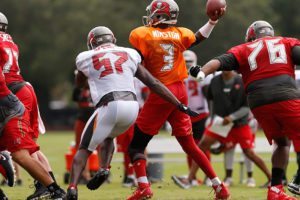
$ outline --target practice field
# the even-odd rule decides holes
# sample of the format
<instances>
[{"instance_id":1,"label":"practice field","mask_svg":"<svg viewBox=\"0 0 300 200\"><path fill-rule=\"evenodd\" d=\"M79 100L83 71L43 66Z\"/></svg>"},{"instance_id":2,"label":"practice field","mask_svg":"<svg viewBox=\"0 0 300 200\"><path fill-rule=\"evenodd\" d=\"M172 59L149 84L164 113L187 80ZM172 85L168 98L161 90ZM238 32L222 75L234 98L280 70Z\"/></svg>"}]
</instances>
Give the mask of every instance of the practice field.
<instances>
[{"instance_id":1,"label":"practice field","mask_svg":"<svg viewBox=\"0 0 300 200\"><path fill-rule=\"evenodd\" d=\"M202 200L213 199L213 190L209 187L201 186L188 190L184 190L177 187L173 182L170 177L174 174L178 175L187 174L187 167L185 162L175 162L173 163L164 163L164 178L162 182L153 184L154 195L153 199L158 200ZM65 164L64 155L68 150L70 142L73 140L73 134L70 132L48 132L47 134L40 137L39 141L42 150L47 156L51 164L57 180L62 187L66 189L67 185L63 184L63 175L65 172ZM132 193L133 189L129 188L123 188L121 183L123 172L123 165L119 162L113 162L111 170L112 174L112 183L103 185L101 188L95 191L90 191L83 185L79 185L79 200L115 200L126 199L127 196ZM239 183L239 164L235 163L234 173L235 185L230 188L232 196L231 200L261 200L266 199L266 189L254 188L249 188ZM34 191L32 180L26 172L22 171L22 178L24 182L23 186L18 186L11 188L4 186L1 187L11 200L23 200ZM262 173L255 167L254 175L257 185L261 185L265 183L266 179ZM288 168L288 177L290 180L296 169L295 157L293 152L291 155L292 160ZM223 178L224 171L223 166L223 162L215 162L213 165L220 177ZM169 158L175 157L185 159L184 154L169 154L164 157ZM261 154L261 155L270 167L270 154ZM119 159L122 157L118 152L114 157ZM199 177L203 177L202 173L199 173ZM217 159L223 158L221 155ZM213 158L217 158L214 155Z\"/></svg>"}]
</instances>

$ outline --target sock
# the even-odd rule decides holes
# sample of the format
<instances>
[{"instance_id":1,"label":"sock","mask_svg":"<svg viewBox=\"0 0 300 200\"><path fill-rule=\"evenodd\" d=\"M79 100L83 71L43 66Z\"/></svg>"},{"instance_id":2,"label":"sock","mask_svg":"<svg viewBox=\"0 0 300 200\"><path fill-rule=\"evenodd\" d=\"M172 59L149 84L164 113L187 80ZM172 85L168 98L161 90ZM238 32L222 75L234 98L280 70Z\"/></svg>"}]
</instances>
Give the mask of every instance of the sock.
<instances>
[{"instance_id":1,"label":"sock","mask_svg":"<svg viewBox=\"0 0 300 200\"><path fill-rule=\"evenodd\" d=\"M281 185L282 183L282 179L284 172L284 170L280 168L272 168L272 175L271 182L271 186Z\"/></svg>"},{"instance_id":2,"label":"sock","mask_svg":"<svg viewBox=\"0 0 300 200\"><path fill-rule=\"evenodd\" d=\"M247 172L247 174L248 178L252 178L253 174L252 170L251 172Z\"/></svg>"},{"instance_id":3,"label":"sock","mask_svg":"<svg viewBox=\"0 0 300 200\"><path fill-rule=\"evenodd\" d=\"M128 175L133 175L134 173L134 169L132 165L131 164L130 158L128 154L129 153L124 153L124 163L125 173L128 177Z\"/></svg>"},{"instance_id":4,"label":"sock","mask_svg":"<svg viewBox=\"0 0 300 200\"><path fill-rule=\"evenodd\" d=\"M204 153L199 148L194 141L192 135L190 135L186 136L176 137L176 138L185 152L192 157L192 158L204 172L210 179L213 179L217 177L215 172L212 167L208 159Z\"/></svg>"},{"instance_id":5,"label":"sock","mask_svg":"<svg viewBox=\"0 0 300 200\"><path fill-rule=\"evenodd\" d=\"M72 183L70 183L68 187L68 189L71 188L75 188L77 191L77 185L76 185Z\"/></svg>"},{"instance_id":6,"label":"sock","mask_svg":"<svg viewBox=\"0 0 300 200\"><path fill-rule=\"evenodd\" d=\"M140 188L144 188L149 186L149 184L146 173L146 160L142 159L138 159L140 160L136 160L133 164L134 170L135 170L138 183L138 185Z\"/></svg>"},{"instance_id":7,"label":"sock","mask_svg":"<svg viewBox=\"0 0 300 200\"><path fill-rule=\"evenodd\" d=\"M51 176L55 183L56 181L55 177L52 171L50 171L48 172L50 176Z\"/></svg>"},{"instance_id":8,"label":"sock","mask_svg":"<svg viewBox=\"0 0 300 200\"><path fill-rule=\"evenodd\" d=\"M226 178L231 178L232 176L232 171L234 170L230 169L226 169Z\"/></svg>"},{"instance_id":9,"label":"sock","mask_svg":"<svg viewBox=\"0 0 300 200\"><path fill-rule=\"evenodd\" d=\"M208 150L204 152L206 156L209 161L211 160L211 155L209 150Z\"/></svg>"},{"instance_id":10,"label":"sock","mask_svg":"<svg viewBox=\"0 0 300 200\"><path fill-rule=\"evenodd\" d=\"M51 184L47 186L47 189L51 192L53 192L60 189L60 187L56 184L58 183L55 182L51 183Z\"/></svg>"}]
</instances>

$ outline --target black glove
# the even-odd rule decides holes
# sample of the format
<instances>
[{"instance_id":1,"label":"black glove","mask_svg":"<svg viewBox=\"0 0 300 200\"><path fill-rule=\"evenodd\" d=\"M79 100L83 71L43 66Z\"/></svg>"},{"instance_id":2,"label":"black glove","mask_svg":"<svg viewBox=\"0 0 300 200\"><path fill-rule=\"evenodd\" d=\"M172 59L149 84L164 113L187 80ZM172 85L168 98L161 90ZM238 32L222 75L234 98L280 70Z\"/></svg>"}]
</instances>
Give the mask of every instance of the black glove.
<instances>
[{"instance_id":1,"label":"black glove","mask_svg":"<svg viewBox=\"0 0 300 200\"><path fill-rule=\"evenodd\" d=\"M197 65L195 66L190 67L189 72L190 75L196 78L201 69L201 67Z\"/></svg>"},{"instance_id":2,"label":"black glove","mask_svg":"<svg viewBox=\"0 0 300 200\"><path fill-rule=\"evenodd\" d=\"M178 107L179 110L185 113L190 116L195 117L199 115L200 114L196 112L191 110L190 108L183 104L179 104Z\"/></svg>"}]
</instances>

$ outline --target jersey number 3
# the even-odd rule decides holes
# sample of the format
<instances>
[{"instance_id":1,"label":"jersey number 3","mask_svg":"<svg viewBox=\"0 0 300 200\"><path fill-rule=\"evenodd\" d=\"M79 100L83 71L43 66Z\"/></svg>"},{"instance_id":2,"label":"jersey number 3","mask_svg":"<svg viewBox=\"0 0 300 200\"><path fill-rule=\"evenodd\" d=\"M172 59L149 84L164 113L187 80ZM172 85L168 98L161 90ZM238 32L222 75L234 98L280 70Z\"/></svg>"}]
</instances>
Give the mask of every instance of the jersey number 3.
<instances>
[{"instance_id":1,"label":"jersey number 3","mask_svg":"<svg viewBox=\"0 0 300 200\"><path fill-rule=\"evenodd\" d=\"M279 39L273 39L271 40L266 40L266 47L268 51L269 58L270 64L281 63L287 63L287 57L285 48L284 44L279 44L277 43L281 40ZM258 55L264 47L264 42L265 41L261 40L257 42L249 45L250 48L253 48L253 50L251 54L249 55L248 60L251 72L257 68L257 61L256 59Z\"/></svg>"},{"instance_id":2,"label":"jersey number 3","mask_svg":"<svg viewBox=\"0 0 300 200\"><path fill-rule=\"evenodd\" d=\"M99 77L100 78L104 77L110 74L115 73L122 74L123 72L122 64L128 60L128 54L125 52L113 52L112 54L119 57L117 60L112 63L110 58L104 58L104 56L108 53L100 53L92 57L94 69L99 70L103 67L104 67L104 69L101 73Z\"/></svg>"}]
</instances>

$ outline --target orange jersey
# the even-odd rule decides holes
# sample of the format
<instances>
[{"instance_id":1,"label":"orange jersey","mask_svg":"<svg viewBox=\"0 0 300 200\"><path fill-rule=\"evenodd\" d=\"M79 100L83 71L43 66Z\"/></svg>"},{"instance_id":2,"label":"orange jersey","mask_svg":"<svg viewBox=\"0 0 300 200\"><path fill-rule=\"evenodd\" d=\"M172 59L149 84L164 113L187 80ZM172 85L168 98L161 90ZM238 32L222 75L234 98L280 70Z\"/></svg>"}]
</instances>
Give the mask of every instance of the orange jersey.
<instances>
[{"instance_id":1,"label":"orange jersey","mask_svg":"<svg viewBox=\"0 0 300 200\"><path fill-rule=\"evenodd\" d=\"M133 30L130 35L129 40L132 46L139 51L142 55L144 60L143 63L145 67L149 70L151 74L159 80L166 85L176 82L181 81L187 77L188 75L183 55L182 53L193 44L196 40L195 34L190 30L186 28L180 27L170 27L162 29L157 27L144 27L139 27Z\"/></svg>"}]
</instances>

